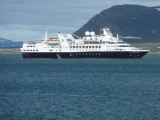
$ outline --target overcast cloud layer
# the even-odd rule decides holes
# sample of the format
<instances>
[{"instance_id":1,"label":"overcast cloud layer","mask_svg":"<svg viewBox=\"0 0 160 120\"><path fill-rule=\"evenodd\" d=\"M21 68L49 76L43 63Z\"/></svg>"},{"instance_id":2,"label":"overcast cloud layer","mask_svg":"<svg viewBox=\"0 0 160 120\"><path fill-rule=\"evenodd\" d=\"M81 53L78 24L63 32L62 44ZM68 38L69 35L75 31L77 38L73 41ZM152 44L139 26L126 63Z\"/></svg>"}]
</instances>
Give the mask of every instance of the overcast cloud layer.
<instances>
[{"instance_id":1,"label":"overcast cloud layer","mask_svg":"<svg viewBox=\"0 0 160 120\"><path fill-rule=\"evenodd\" d=\"M0 37L18 41L30 41L38 39L43 39L44 33L45 28L48 28L50 38L51 37L55 37L56 33L58 32L67 33L71 33L75 31L81 27L83 25L91 18L95 15L99 13L103 10L115 5L130 4L136 4L148 6L155 6L160 5L160 0L86 0L32 0L0 0Z\"/></svg>"}]
</instances>

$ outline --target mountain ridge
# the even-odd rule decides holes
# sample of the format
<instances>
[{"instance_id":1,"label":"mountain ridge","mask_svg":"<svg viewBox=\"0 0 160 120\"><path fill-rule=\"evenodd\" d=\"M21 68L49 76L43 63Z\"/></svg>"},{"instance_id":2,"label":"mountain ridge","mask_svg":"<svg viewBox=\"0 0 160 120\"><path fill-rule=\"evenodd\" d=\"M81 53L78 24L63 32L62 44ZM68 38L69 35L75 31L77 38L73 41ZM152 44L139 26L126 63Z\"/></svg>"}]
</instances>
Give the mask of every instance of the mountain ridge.
<instances>
[{"instance_id":1,"label":"mountain ridge","mask_svg":"<svg viewBox=\"0 0 160 120\"><path fill-rule=\"evenodd\" d=\"M23 42L21 41L14 41L4 38L0 37L0 48L4 48L13 47L22 47Z\"/></svg>"},{"instance_id":2,"label":"mountain ridge","mask_svg":"<svg viewBox=\"0 0 160 120\"><path fill-rule=\"evenodd\" d=\"M120 36L127 37L129 36L133 38L143 38L141 39L124 39L127 40L129 42L138 43L160 42L160 11L152 7L148 7L139 5L134 5L124 4L126 5L122 5L112 6L111 8L103 10L92 18L78 30L74 32L74 34L81 37L84 36L85 31L94 31L98 36L100 33L100 29L104 28L105 27L109 27L114 36L116 36L116 34L119 34Z\"/></svg>"}]
</instances>

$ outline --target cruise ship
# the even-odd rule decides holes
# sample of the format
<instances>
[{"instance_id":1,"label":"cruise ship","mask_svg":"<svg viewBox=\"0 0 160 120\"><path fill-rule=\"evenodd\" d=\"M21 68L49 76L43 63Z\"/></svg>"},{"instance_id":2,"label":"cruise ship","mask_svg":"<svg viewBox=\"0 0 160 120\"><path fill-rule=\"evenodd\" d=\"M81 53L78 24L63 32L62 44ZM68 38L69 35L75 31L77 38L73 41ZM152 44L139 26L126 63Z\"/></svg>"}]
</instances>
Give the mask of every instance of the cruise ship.
<instances>
[{"instance_id":1,"label":"cruise ship","mask_svg":"<svg viewBox=\"0 0 160 120\"><path fill-rule=\"evenodd\" d=\"M102 34L100 35L95 35L95 32L91 31L87 31L85 32L85 36L81 38L73 34L66 34L58 33L58 38L49 38L48 40L47 29L45 32L45 39L43 40L39 40L32 42L25 42L20 50L24 59L137 59L141 58L150 51L148 50L134 47L129 44L125 42L117 36L115 38L112 34L109 28L103 28L102 30Z\"/></svg>"}]
</instances>

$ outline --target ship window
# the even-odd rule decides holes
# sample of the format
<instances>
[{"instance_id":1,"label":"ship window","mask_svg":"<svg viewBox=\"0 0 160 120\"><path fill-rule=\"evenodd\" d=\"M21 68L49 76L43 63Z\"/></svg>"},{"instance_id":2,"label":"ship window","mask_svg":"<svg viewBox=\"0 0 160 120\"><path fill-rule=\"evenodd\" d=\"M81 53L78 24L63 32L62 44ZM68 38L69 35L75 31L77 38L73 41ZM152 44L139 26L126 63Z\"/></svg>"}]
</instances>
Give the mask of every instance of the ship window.
<instances>
[{"instance_id":1,"label":"ship window","mask_svg":"<svg viewBox=\"0 0 160 120\"><path fill-rule=\"evenodd\" d=\"M72 48L72 46L69 47Z\"/></svg>"},{"instance_id":2,"label":"ship window","mask_svg":"<svg viewBox=\"0 0 160 120\"><path fill-rule=\"evenodd\" d=\"M101 48L101 46L98 47Z\"/></svg>"},{"instance_id":3,"label":"ship window","mask_svg":"<svg viewBox=\"0 0 160 120\"><path fill-rule=\"evenodd\" d=\"M35 47L34 45L33 47Z\"/></svg>"},{"instance_id":4,"label":"ship window","mask_svg":"<svg viewBox=\"0 0 160 120\"><path fill-rule=\"evenodd\" d=\"M88 46L85 47L88 48Z\"/></svg>"},{"instance_id":5,"label":"ship window","mask_svg":"<svg viewBox=\"0 0 160 120\"><path fill-rule=\"evenodd\" d=\"M94 53L91 54L94 55Z\"/></svg>"},{"instance_id":6,"label":"ship window","mask_svg":"<svg viewBox=\"0 0 160 120\"><path fill-rule=\"evenodd\" d=\"M78 48L78 46L75 47Z\"/></svg>"},{"instance_id":7,"label":"ship window","mask_svg":"<svg viewBox=\"0 0 160 120\"><path fill-rule=\"evenodd\" d=\"M27 47L29 47L28 45Z\"/></svg>"},{"instance_id":8,"label":"ship window","mask_svg":"<svg viewBox=\"0 0 160 120\"><path fill-rule=\"evenodd\" d=\"M87 56L87 53L86 54Z\"/></svg>"},{"instance_id":9,"label":"ship window","mask_svg":"<svg viewBox=\"0 0 160 120\"><path fill-rule=\"evenodd\" d=\"M88 47L91 48L91 46Z\"/></svg>"},{"instance_id":10,"label":"ship window","mask_svg":"<svg viewBox=\"0 0 160 120\"><path fill-rule=\"evenodd\" d=\"M85 48L85 46L82 47Z\"/></svg>"},{"instance_id":11,"label":"ship window","mask_svg":"<svg viewBox=\"0 0 160 120\"><path fill-rule=\"evenodd\" d=\"M32 51L31 49L30 51Z\"/></svg>"},{"instance_id":12,"label":"ship window","mask_svg":"<svg viewBox=\"0 0 160 120\"><path fill-rule=\"evenodd\" d=\"M38 51L37 49L36 51Z\"/></svg>"},{"instance_id":13,"label":"ship window","mask_svg":"<svg viewBox=\"0 0 160 120\"><path fill-rule=\"evenodd\" d=\"M31 45L30 47L32 47Z\"/></svg>"},{"instance_id":14,"label":"ship window","mask_svg":"<svg viewBox=\"0 0 160 120\"><path fill-rule=\"evenodd\" d=\"M75 46L72 47L75 48Z\"/></svg>"},{"instance_id":15,"label":"ship window","mask_svg":"<svg viewBox=\"0 0 160 120\"><path fill-rule=\"evenodd\" d=\"M33 51L35 51L34 49Z\"/></svg>"},{"instance_id":16,"label":"ship window","mask_svg":"<svg viewBox=\"0 0 160 120\"><path fill-rule=\"evenodd\" d=\"M94 48L94 46L91 47Z\"/></svg>"},{"instance_id":17,"label":"ship window","mask_svg":"<svg viewBox=\"0 0 160 120\"><path fill-rule=\"evenodd\" d=\"M27 51L29 51L28 49Z\"/></svg>"}]
</instances>

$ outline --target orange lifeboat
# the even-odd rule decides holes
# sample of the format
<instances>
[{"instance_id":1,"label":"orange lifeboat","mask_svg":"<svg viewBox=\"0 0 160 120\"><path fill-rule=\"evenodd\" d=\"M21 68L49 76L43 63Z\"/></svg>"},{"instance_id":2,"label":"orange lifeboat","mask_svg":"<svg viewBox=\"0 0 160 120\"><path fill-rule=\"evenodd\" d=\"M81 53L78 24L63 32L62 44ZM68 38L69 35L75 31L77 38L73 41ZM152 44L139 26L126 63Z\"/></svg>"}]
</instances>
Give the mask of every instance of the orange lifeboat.
<instances>
[{"instance_id":1,"label":"orange lifeboat","mask_svg":"<svg viewBox=\"0 0 160 120\"><path fill-rule=\"evenodd\" d=\"M57 39L50 39L46 41L50 44L58 44L59 42L59 40Z\"/></svg>"},{"instance_id":2,"label":"orange lifeboat","mask_svg":"<svg viewBox=\"0 0 160 120\"><path fill-rule=\"evenodd\" d=\"M59 42L59 40L55 40L50 39L46 41L50 42Z\"/></svg>"}]
</instances>

